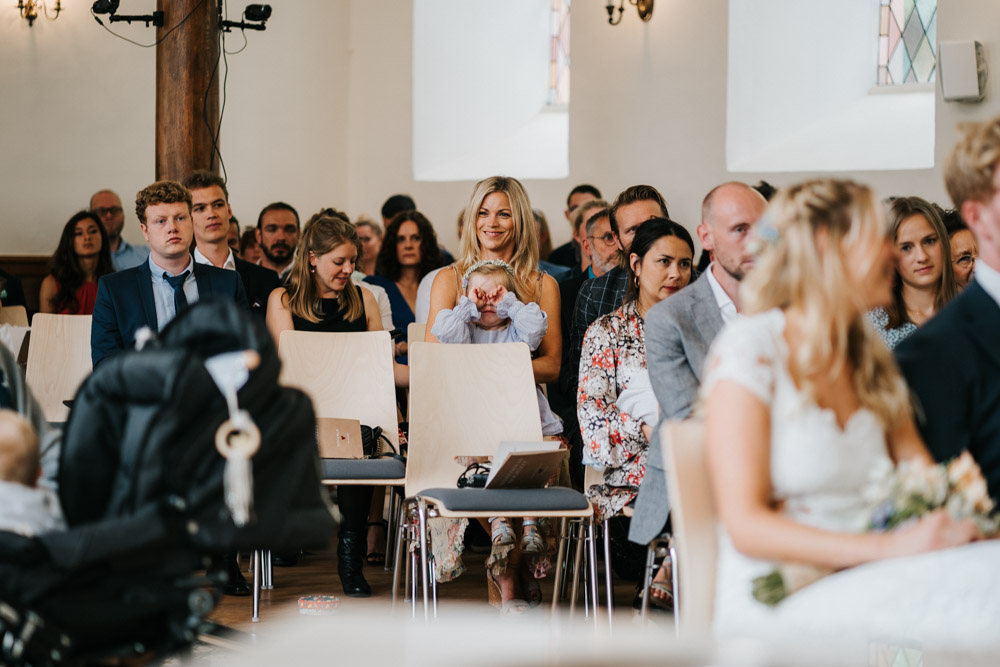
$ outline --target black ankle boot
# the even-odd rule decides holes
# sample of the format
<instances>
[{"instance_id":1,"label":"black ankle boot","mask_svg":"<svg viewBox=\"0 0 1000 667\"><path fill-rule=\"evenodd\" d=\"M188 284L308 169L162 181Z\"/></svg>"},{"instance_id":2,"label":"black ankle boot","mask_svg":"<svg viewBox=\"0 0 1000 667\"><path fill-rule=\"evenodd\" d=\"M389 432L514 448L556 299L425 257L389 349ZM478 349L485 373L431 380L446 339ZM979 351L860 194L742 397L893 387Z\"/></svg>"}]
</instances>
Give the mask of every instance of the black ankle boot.
<instances>
[{"instance_id":1,"label":"black ankle boot","mask_svg":"<svg viewBox=\"0 0 1000 667\"><path fill-rule=\"evenodd\" d=\"M371 589L362 573L366 549L365 535L360 532L340 530L337 555L338 561L338 572L345 595L351 597L370 597Z\"/></svg>"}]
</instances>

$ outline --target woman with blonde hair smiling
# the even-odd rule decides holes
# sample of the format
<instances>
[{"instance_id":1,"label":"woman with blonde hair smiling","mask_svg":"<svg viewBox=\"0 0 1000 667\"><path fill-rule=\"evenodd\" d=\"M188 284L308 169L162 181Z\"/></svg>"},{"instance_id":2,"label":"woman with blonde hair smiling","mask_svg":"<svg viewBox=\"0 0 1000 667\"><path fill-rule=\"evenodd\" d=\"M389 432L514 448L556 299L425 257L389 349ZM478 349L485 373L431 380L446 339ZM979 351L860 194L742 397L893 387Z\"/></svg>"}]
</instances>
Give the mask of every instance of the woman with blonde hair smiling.
<instances>
[{"instance_id":1,"label":"woman with blonde hair smiling","mask_svg":"<svg viewBox=\"0 0 1000 667\"><path fill-rule=\"evenodd\" d=\"M521 303L536 302L547 316L548 329L531 360L536 384L554 382L558 378L561 360L560 294L556 281L549 275L538 270L539 250L534 218L529 199L521 183L514 178L495 176L476 183L464 216L460 258L450 267L441 270L435 277L432 288L426 342L438 342L431 331L440 311L455 308L464 292L461 278L473 265L485 260L500 260L512 268L513 293ZM490 581L493 594L499 588L500 603L506 612L518 613L527 607L522 597L518 574L521 569L521 552L516 540L507 558L509 565L503 573L494 575ZM530 577L521 572L526 582L524 589L533 603L540 601ZM494 545L507 544L507 535L494 534ZM438 540L435 550L448 548Z\"/></svg>"},{"instance_id":2,"label":"woman with blonde hair smiling","mask_svg":"<svg viewBox=\"0 0 1000 667\"><path fill-rule=\"evenodd\" d=\"M714 622L718 634L803 641L829 639L864 660L870 639L920 641L926 646L993 643L1000 616L996 568L1000 544L992 540L967 545L981 535L971 519L956 520L941 509L889 532L866 532L872 515L866 492L873 472L903 461L933 463L914 425L907 387L890 354L863 319L866 311L891 302L895 266L888 224L870 189L855 182L819 179L785 188L771 204L757 231L762 246L754 269L740 287L744 314L725 326L710 350L702 390L706 412L707 457L721 523ZM753 586L785 562L837 571L793 593L773 607L754 599Z\"/></svg>"},{"instance_id":3,"label":"woman with blonde hair smiling","mask_svg":"<svg viewBox=\"0 0 1000 667\"><path fill-rule=\"evenodd\" d=\"M898 257L891 302L885 306L873 309L868 316L872 324L889 349L893 348L958 294L959 290L951 260L949 235L935 207L920 197L899 197L892 200L890 207L890 236L895 244Z\"/></svg>"}]
</instances>

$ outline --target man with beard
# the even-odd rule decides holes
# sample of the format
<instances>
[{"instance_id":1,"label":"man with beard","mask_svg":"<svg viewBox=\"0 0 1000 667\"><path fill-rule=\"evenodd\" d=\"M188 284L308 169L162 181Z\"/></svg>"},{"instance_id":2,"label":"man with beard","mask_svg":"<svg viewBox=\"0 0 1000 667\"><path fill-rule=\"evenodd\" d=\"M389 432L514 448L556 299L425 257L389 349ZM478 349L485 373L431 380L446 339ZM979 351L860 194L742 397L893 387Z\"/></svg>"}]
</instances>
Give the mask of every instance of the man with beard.
<instances>
[{"instance_id":1,"label":"man with beard","mask_svg":"<svg viewBox=\"0 0 1000 667\"><path fill-rule=\"evenodd\" d=\"M649 379L660 408L660 426L666 421L685 418L689 415L698 392L709 346L725 323L735 317L740 308L739 284L753 264L753 257L747 245L768 203L758 191L742 183L730 182L715 187L703 200L702 221L696 230L702 245L714 258L706 271L685 289L653 306L647 313L645 335ZM664 530L669 510L662 455L657 427L647 457L647 472L640 487L629 535L631 541L646 545ZM665 568L661 568L654 581L653 594L662 605L667 595Z\"/></svg>"},{"instance_id":2,"label":"man with beard","mask_svg":"<svg viewBox=\"0 0 1000 667\"><path fill-rule=\"evenodd\" d=\"M263 255L259 265L277 272L280 280L284 281L291 269L294 258L294 251L300 235L299 217L294 207L282 202L275 202L264 207L258 218L256 237Z\"/></svg>"}]
</instances>

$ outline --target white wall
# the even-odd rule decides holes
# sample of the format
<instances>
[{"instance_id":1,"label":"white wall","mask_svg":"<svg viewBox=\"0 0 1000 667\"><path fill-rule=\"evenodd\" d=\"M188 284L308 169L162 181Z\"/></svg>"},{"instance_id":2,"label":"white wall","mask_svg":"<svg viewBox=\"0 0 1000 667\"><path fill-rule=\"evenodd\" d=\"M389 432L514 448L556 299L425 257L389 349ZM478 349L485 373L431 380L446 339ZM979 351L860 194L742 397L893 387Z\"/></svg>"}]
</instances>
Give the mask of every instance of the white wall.
<instances>
[{"instance_id":1,"label":"white wall","mask_svg":"<svg viewBox=\"0 0 1000 667\"><path fill-rule=\"evenodd\" d=\"M155 179L155 49L143 49L115 38L95 23L89 12L90 2L71 0L54 23L40 18L30 29L13 6L0 8L0 175L0 197L0 254L52 254L62 227L72 214L88 205L91 193L106 186L120 193L126 213L125 238L142 241L134 212L134 193ZM284 198L306 215L331 202L345 202L347 195L346 157L349 8L348 0L272 0L274 12L265 32L248 31L249 44L242 53L228 57L230 70L221 140L234 212L243 223L255 224L258 211L269 202ZM112 29L142 44L155 42L155 29L116 23ZM153 1L130 0L120 8L121 13L147 13L156 7ZM238 32L227 37L227 51L237 51L243 43Z\"/></svg>"},{"instance_id":2,"label":"white wall","mask_svg":"<svg viewBox=\"0 0 1000 667\"><path fill-rule=\"evenodd\" d=\"M731 0L729 4L727 166L732 171L871 170L933 168L935 95L934 84L876 87L877 44L875 39L880 6L876 0L840 0L835 12L827 2L794 0Z\"/></svg>"},{"instance_id":3,"label":"white wall","mask_svg":"<svg viewBox=\"0 0 1000 667\"><path fill-rule=\"evenodd\" d=\"M414 182L412 175L412 10L409 3L351 0L273 0L274 14L266 32L250 34L248 50L230 58L229 96L222 136L235 212L244 222L253 222L261 206L281 197L307 215L324 204L375 215L388 194L408 191L437 225L444 244L455 248L454 218L471 193L472 182L440 183ZM659 1L651 23L641 24L630 6L621 25L610 27L602 4L576 3L573 10L570 176L563 180L526 180L533 204L547 212L556 242L569 238L562 216L566 193L575 183L592 182L610 197L631 183L648 182L663 190L675 218L693 228L698 220L701 198L713 185L733 177L756 181L760 175L726 172L727 2ZM4 184L0 200L0 254L49 254L62 225L96 188L111 185L127 196L153 179L153 54L109 37L74 1L56 23L38 22L29 30L13 7L0 8L0 181ZM941 0L938 39L980 39L995 78L1000 70L1000 35L989 27L1000 24L1000 4L993 0ZM946 202L939 168L910 171L851 173L885 193L911 193ZM989 81L986 101L976 106L936 103L936 164L954 142L957 122L1000 114L994 79ZM811 174L767 174L775 185L788 184ZM138 236L130 216L128 238ZM152 35L133 27L139 38Z\"/></svg>"},{"instance_id":4,"label":"white wall","mask_svg":"<svg viewBox=\"0 0 1000 667\"><path fill-rule=\"evenodd\" d=\"M526 178L565 178L568 174L568 109L548 107L552 12L550 0L480 0L474 3L463 0L414 0L413 84L413 116L414 174L419 180L438 181L488 177L499 172L518 174Z\"/></svg>"}]
</instances>

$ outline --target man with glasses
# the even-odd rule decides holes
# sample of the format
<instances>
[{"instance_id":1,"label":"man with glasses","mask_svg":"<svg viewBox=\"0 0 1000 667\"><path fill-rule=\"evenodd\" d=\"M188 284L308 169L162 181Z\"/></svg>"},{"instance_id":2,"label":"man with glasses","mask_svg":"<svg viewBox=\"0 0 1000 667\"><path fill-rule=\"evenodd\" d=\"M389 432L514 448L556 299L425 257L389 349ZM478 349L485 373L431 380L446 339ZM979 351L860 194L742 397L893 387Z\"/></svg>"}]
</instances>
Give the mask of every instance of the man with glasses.
<instances>
[{"instance_id":1,"label":"man with glasses","mask_svg":"<svg viewBox=\"0 0 1000 667\"><path fill-rule=\"evenodd\" d=\"M121 202L117 194L110 190L105 189L97 192L90 198L90 209L98 216L106 231L109 242L113 265L116 271L137 266L146 261L149 255L149 248L144 245L132 245L122 238L121 234L124 224L124 213Z\"/></svg>"}]
</instances>

